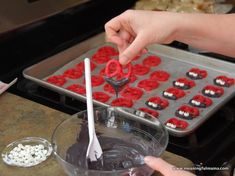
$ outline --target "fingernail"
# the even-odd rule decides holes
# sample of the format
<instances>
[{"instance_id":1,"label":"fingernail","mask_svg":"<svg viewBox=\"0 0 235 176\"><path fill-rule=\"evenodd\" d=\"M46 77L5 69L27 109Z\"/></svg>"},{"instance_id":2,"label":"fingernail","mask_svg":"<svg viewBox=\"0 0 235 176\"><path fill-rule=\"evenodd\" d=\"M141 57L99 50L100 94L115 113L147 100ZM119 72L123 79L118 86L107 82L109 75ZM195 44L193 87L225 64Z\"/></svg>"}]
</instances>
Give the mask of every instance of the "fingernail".
<instances>
[{"instance_id":1,"label":"fingernail","mask_svg":"<svg viewBox=\"0 0 235 176\"><path fill-rule=\"evenodd\" d=\"M144 159L145 163L147 163L151 161L152 157L150 156L146 156Z\"/></svg>"},{"instance_id":2,"label":"fingernail","mask_svg":"<svg viewBox=\"0 0 235 176\"><path fill-rule=\"evenodd\" d=\"M128 63L129 59L125 56L120 56L119 62L123 65L126 65Z\"/></svg>"},{"instance_id":3,"label":"fingernail","mask_svg":"<svg viewBox=\"0 0 235 176\"><path fill-rule=\"evenodd\" d=\"M142 51L142 54L144 54L148 53L148 51L145 47Z\"/></svg>"}]
</instances>

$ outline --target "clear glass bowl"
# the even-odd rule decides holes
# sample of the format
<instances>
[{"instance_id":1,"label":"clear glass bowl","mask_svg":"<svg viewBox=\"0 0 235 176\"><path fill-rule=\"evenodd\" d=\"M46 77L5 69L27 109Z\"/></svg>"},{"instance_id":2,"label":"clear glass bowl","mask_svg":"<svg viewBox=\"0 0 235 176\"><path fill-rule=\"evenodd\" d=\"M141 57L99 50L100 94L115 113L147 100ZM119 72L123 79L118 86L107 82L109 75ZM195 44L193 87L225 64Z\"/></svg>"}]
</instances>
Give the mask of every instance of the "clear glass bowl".
<instances>
[{"instance_id":1,"label":"clear glass bowl","mask_svg":"<svg viewBox=\"0 0 235 176\"><path fill-rule=\"evenodd\" d=\"M52 151L52 146L50 142L45 139L38 137L24 137L26 138L19 139L7 145L2 152L2 158L5 163L12 166L23 167L29 167L34 166L38 164L39 164L44 161L51 155ZM36 162L32 163L25 164L23 165L15 163L12 158L10 154L12 150L22 144L24 146L28 145L31 146L43 145L44 148L43 149L47 152L43 154L45 155L43 156L47 157L43 160L37 160ZM21 151L16 151L16 153L19 153Z\"/></svg>"},{"instance_id":2,"label":"clear glass bowl","mask_svg":"<svg viewBox=\"0 0 235 176\"><path fill-rule=\"evenodd\" d=\"M80 112L58 125L53 134L52 139L52 144L54 153L59 163L67 174L71 176L89 175L90 176L128 175L143 176L149 176L154 172L144 162L144 156L160 156L166 149L168 142L168 133L164 126L155 118L150 115L140 111L128 108L114 107L109 107L105 108L94 108L95 128L99 141L104 152L106 151L105 146L105 142L101 141L107 138L106 143L110 142L111 143L116 141L117 145L122 145L121 142L127 143L130 147L132 151L115 151L118 156L114 155L109 155L108 161L115 163L119 156L120 155L131 158L133 163L128 167L129 162L124 161L123 163L124 167L121 169L101 170L87 169L87 164L86 160L75 160L81 157L85 158L88 142L87 125L84 129L84 126L87 122L87 112L85 111ZM132 149L140 151L141 155L135 155ZM85 137L87 142L79 147L80 144ZM69 155L67 154L71 151L76 153Z\"/></svg>"}]
</instances>

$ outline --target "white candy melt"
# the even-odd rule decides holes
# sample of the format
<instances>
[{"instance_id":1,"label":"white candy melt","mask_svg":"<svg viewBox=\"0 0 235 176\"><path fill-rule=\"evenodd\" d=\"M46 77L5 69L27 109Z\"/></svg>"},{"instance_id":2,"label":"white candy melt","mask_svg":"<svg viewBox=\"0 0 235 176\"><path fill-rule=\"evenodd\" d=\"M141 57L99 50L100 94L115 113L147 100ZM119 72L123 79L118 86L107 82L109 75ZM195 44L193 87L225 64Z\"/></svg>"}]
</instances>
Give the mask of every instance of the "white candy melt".
<instances>
[{"instance_id":1,"label":"white candy melt","mask_svg":"<svg viewBox=\"0 0 235 176\"><path fill-rule=\"evenodd\" d=\"M47 156L51 155L51 151L47 150L42 144L36 145L27 145L17 144L19 145L15 147L9 152L10 153L3 156L3 160L8 164L10 165L14 165L24 167L28 167L36 165L40 163L45 160L46 160Z\"/></svg>"}]
</instances>

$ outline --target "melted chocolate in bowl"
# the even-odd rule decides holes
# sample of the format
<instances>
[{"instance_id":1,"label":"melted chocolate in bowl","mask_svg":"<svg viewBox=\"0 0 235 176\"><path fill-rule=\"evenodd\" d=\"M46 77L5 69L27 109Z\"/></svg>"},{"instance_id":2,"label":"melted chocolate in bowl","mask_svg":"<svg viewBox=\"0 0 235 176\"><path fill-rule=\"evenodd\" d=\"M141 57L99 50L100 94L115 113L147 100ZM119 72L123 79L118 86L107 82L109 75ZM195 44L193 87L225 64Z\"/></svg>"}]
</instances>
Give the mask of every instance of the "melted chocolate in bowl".
<instances>
[{"instance_id":1,"label":"melted chocolate in bowl","mask_svg":"<svg viewBox=\"0 0 235 176\"><path fill-rule=\"evenodd\" d=\"M87 124L87 111L80 112L72 117L62 122L54 131L52 138L53 150L57 160L68 175L73 176L82 176L86 175L93 176L135 176L151 176L154 171L144 163L144 156L150 155L155 156L160 156L165 151L168 141L168 133L164 126L156 119L145 113L146 120L136 114L136 109L115 107L109 107L105 108L95 108L94 111L95 127L97 136L103 151L102 157L97 162L91 162L87 160L86 155L89 139Z\"/></svg>"},{"instance_id":2,"label":"melted chocolate in bowl","mask_svg":"<svg viewBox=\"0 0 235 176\"><path fill-rule=\"evenodd\" d=\"M87 124L83 122L80 133L77 139L77 142L70 147L67 151L66 156L66 161L76 166L82 167L88 169L95 170L110 171L126 169L137 167L144 164L144 154L145 156L144 148L136 143L131 143L118 138L106 137L102 136L98 136L99 141L101 145L103 152L102 158L95 162L91 162L86 160L86 152L89 140L88 139L88 133ZM139 140L134 140L137 142Z\"/></svg>"}]
</instances>

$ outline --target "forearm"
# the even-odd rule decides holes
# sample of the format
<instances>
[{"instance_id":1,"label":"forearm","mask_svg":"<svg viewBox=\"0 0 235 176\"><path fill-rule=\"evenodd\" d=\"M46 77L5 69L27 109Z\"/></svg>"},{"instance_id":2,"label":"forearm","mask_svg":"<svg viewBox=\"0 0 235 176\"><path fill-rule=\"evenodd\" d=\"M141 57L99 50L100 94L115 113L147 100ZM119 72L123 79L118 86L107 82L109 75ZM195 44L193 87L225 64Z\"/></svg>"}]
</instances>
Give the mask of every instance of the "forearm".
<instances>
[{"instance_id":1,"label":"forearm","mask_svg":"<svg viewBox=\"0 0 235 176\"><path fill-rule=\"evenodd\" d=\"M179 22L178 29L176 30L175 37L176 40L187 44L193 47L209 51L222 54L233 57L235 57L235 14L218 15L200 14L179 14L179 18L182 18Z\"/></svg>"}]
</instances>

